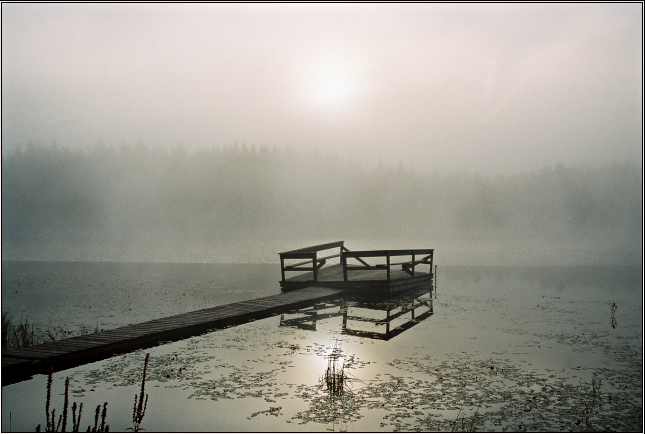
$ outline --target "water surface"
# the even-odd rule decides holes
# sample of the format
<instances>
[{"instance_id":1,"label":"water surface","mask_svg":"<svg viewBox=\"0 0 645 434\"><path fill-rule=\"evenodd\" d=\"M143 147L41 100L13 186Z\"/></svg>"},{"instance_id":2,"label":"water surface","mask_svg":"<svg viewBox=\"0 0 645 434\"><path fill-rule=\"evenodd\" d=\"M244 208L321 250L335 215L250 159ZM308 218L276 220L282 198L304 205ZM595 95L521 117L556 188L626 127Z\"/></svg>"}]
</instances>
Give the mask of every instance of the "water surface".
<instances>
[{"instance_id":1,"label":"water surface","mask_svg":"<svg viewBox=\"0 0 645 434\"><path fill-rule=\"evenodd\" d=\"M54 374L53 406L61 412L64 377L71 377L71 400L84 403L83 427L90 424L95 406L108 402L108 422L112 431L122 431L132 426L132 404L139 390L145 353L151 353L147 391L150 399L142 427L150 431L417 431L487 430L500 431L640 431L642 427L642 268L625 266L518 267L481 267L439 266L437 298L431 300L433 314L421 315L428 307L418 306L417 317L423 318L398 335L384 340L384 326L346 317L382 318L384 305L342 300L237 326L119 356ZM14 317L23 313L42 327L116 326L195 309L278 293L279 268L274 265L63 263L3 263L3 309L11 308ZM2 430L31 430L44 422L46 376L36 376L31 380L2 388ZM333 397L320 385L334 348L341 349L348 378L346 393ZM373 333L345 334L346 327ZM407 313L393 327L411 321Z\"/></svg>"}]
</instances>

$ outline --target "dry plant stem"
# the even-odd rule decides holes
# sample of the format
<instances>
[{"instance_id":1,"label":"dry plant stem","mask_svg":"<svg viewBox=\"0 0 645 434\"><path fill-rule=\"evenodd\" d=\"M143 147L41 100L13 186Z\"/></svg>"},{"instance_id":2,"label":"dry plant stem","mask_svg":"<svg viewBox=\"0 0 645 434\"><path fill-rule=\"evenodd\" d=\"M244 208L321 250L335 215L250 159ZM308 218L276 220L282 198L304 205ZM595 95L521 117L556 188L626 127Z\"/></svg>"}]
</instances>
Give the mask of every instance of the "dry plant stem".
<instances>
[{"instance_id":1,"label":"dry plant stem","mask_svg":"<svg viewBox=\"0 0 645 434\"><path fill-rule=\"evenodd\" d=\"M65 432L67 428L69 401L69 392L70 382L69 377L66 377L65 384L64 400L62 414L56 418L56 410L51 408L51 394L53 379L53 368L50 367L48 371L46 403L46 423L45 432ZM96 406L94 427L88 426L87 432L109 432L109 425L106 424L107 410L108 402L105 402L101 413L101 405ZM72 432L78 432L80 427L83 404L78 405L75 401L72 405ZM40 423L36 428L37 433L42 429ZM99 414L102 418L99 426Z\"/></svg>"},{"instance_id":2,"label":"dry plant stem","mask_svg":"<svg viewBox=\"0 0 645 434\"><path fill-rule=\"evenodd\" d=\"M103 410L101 416L101 422L100 431L102 432L106 432L106 426L105 422L107 413L107 407L108 403L106 401L103 406Z\"/></svg>"},{"instance_id":3,"label":"dry plant stem","mask_svg":"<svg viewBox=\"0 0 645 434\"><path fill-rule=\"evenodd\" d=\"M68 414L69 396L69 377L66 377L65 385L64 400L63 408L62 421L62 432L66 431Z\"/></svg>"},{"instance_id":4,"label":"dry plant stem","mask_svg":"<svg viewBox=\"0 0 645 434\"><path fill-rule=\"evenodd\" d=\"M144 362L143 376L141 386L140 394L138 395L135 394L135 398L133 408L133 431L138 432L140 428L142 421L145 415L146 407L147 409L148 396L145 392L145 385L147 372L147 368L150 354L147 352Z\"/></svg>"},{"instance_id":5,"label":"dry plant stem","mask_svg":"<svg viewBox=\"0 0 645 434\"><path fill-rule=\"evenodd\" d=\"M95 422L92 432L99 432L97 431L98 427L98 421L101 409L101 405L98 405L95 410ZM88 426L88 430L89 432L89 428Z\"/></svg>"},{"instance_id":6,"label":"dry plant stem","mask_svg":"<svg viewBox=\"0 0 645 434\"><path fill-rule=\"evenodd\" d=\"M46 431L49 432L53 431L53 415L50 416L51 392L52 385L53 379L52 380L53 372L53 368L49 366L48 373L47 387L46 398Z\"/></svg>"},{"instance_id":7,"label":"dry plant stem","mask_svg":"<svg viewBox=\"0 0 645 434\"><path fill-rule=\"evenodd\" d=\"M11 326L12 318L9 314L5 313L2 313L2 318L1 316L2 324L1 331L2 335L1 337L2 343L1 341L2 348L3 348L7 347L8 343L9 331Z\"/></svg>"},{"instance_id":8,"label":"dry plant stem","mask_svg":"<svg viewBox=\"0 0 645 434\"><path fill-rule=\"evenodd\" d=\"M80 427L80 423L83 405L82 402L78 408L78 419L76 416L77 404L78 403L74 402L72 408L72 423L73 421L72 428L73 432L78 432Z\"/></svg>"}]
</instances>

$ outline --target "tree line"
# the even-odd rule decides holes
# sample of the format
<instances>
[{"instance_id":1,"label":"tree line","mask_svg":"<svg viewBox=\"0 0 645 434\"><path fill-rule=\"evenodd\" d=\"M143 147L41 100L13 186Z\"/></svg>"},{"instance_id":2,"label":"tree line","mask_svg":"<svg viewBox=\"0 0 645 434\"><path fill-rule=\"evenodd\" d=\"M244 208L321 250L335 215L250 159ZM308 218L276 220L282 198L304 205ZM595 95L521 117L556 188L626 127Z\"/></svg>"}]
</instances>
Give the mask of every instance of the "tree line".
<instances>
[{"instance_id":1,"label":"tree line","mask_svg":"<svg viewBox=\"0 0 645 434\"><path fill-rule=\"evenodd\" d=\"M160 149L138 145L120 147L98 146L82 150L74 150L58 146L31 146L7 152L2 158L2 238L14 242L33 239L100 239L116 236L158 239L209 240L261 237L311 237L332 239L392 237L519 238L596 239L600 242L619 240L638 243L642 236L642 169L632 164L592 167L567 167L560 165L522 174L489 176L465 172L443 174L414 172L397 165L366 168L356 161L347 161L320 151L299 152L275 147L237 146L189 151L183 148Z\"/></svg>"}]
</instances>

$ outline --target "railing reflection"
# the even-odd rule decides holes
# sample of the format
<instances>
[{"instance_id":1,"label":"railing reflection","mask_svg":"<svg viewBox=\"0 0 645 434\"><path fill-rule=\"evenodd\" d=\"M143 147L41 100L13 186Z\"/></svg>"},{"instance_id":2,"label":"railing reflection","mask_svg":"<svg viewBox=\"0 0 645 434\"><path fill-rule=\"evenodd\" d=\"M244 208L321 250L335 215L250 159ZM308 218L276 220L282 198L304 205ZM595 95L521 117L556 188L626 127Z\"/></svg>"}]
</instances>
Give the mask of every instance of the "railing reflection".
<instances>
[{"instance_id":1,"label":"railing reflection","mask_svg":"<svg viewBox=\"0 0 645 434\"><path fill-rule=\"evenodd\" d=\"M384 340L388 340L409 329L433 314L433 302L431 290L420 289L415 291L410 291L393 298L376 300L354 298L343 299L336 302L319 303L307 308L281 315L280 326L285 327L295 327L303 330L316 331L317 321L337 317L342 317L342 326L341 330L343 334Z\"/></svg>"},{"instance_id":2,"label":"railing reflection","mask_svg":"<svg viewBox=\"0 0 645 434\"><path fill-rule=\"evenodd\" d=\"M345 302L323 302L321 303L317 303L312 306L287 313L281 314L280 323L280 327L292 327L304 330L315 331L317 321L334 317L338 317L342 315L342 304Z\"/></svg>"}]
</instances>

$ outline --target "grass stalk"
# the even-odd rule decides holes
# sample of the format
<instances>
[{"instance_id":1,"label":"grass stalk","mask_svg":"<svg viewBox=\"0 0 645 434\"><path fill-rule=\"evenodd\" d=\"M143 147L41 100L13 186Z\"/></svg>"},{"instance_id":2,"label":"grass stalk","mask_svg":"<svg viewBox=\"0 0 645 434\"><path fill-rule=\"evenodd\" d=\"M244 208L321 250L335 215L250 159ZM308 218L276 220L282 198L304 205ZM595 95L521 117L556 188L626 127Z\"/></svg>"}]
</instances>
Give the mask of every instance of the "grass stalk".
<instances>
[{"instance_id":1,"label":"grass stalk","mask_svg":"<svg viewBox=\"0 0 645 434\"><path fill-rule=\"evenodd\" d=\"M48 377L46 391L46 432L53 432L53 420L50 418L54 417L50 414L51 396L51 391L53 380L53 368L49 366L48 373Z\"/></svg>"},{"instance_id":2,"label":"grass stalk","mask_svg":"<svg viewBox=\"0 0 645 434\"><path fill-rule=\"evenodd\" d=\"M67 376L65 382L64 399L62 413L56 419L56 409L51 409L51 401L53 378L53 368L49 367L48 374L46 392L46 403L45 407L46 413L46 423L45 432L66 432L69 416L69 393L70 381ZM94 430L88 425L88 431L95 432L107 432L110 425L106 425L107 407L107 401L103 406L103 411L101 415L101 425L98 424L99 416L101 409L101 405L98 406L96 410ZM82 402L79 406L75 401L72 405L72 432L79 432L83 406ZM36 428L36 432L40 432L41 426L40 423Z\"/></svg>"},{"instance_id":3,"label":"grass stalk","mask_svg":"<svg viewBox=\"0 0 645 434\"><path fill-rule=\"evenodd\" d=\"M464 412L462 416L462 409L460 409L455 420L451 424L451 432L459 431L464 432L474 432L476 431L475 427L478 417L479 406L474 414L470 417L466 417Z\"/></svg>"},{"instance_id":4,"label":"grass stalk","mask_svg":"<svg viewBox=\"0 0 645 434\"><path fill-rule=\"evenodd\" d=\"M133 409L132 419L133 423L133 431L136 432L140 431L143 418L144 418L148 400L148 394L145 393L145 385L146 381L147 369L150 355L151 354L147 353L144 362L144 366L141 387L139 395L135 394Z\"/></svg>"},{"instance_id":5,"label":"grass stalk","mask_svg":"<svg viewBox=\"0 0 645 434\"><path fill-rule=\"evenodd\" d=\"M72 406L72 431L74 432L78 432L80 427L80 423L83 406L82 402L78 408L78 419L76 414L77 408L77 404L75 401Z\"/></svg>"}]
</instances>

